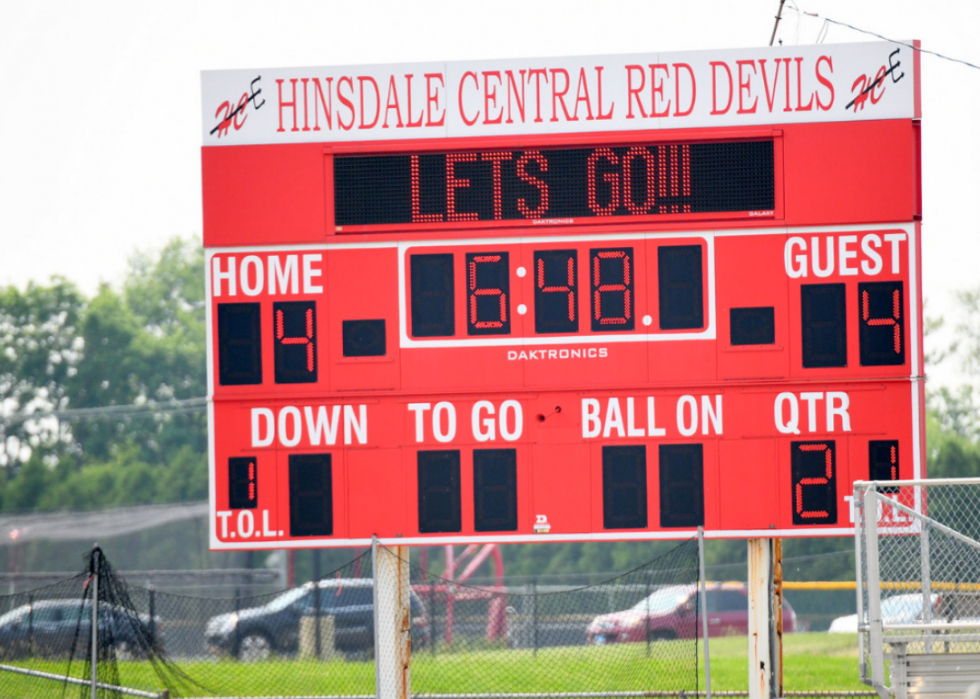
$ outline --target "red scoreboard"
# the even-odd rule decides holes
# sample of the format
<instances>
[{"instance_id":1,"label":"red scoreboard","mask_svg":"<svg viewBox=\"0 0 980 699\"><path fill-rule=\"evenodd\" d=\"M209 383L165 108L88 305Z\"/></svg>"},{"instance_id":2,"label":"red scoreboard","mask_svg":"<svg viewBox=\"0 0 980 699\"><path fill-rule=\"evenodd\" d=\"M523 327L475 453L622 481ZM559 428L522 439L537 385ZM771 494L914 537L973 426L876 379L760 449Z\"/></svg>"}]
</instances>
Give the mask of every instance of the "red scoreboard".
<instances>
[{"instance_id":1,"label":"red scoreboard","mask_svg":"<svg viewBox=\"0 0 980 699\"><path fill-rule=\"evenodd\" d=\"M203 179L209 338L211 547L218 549L365 545L374 536L399 544L682 538L703 524L708 537L852 534L852 482L924 476L918 57L907 46L871 43L695 53L204 73Z\"/></svg>"}]
</instances>

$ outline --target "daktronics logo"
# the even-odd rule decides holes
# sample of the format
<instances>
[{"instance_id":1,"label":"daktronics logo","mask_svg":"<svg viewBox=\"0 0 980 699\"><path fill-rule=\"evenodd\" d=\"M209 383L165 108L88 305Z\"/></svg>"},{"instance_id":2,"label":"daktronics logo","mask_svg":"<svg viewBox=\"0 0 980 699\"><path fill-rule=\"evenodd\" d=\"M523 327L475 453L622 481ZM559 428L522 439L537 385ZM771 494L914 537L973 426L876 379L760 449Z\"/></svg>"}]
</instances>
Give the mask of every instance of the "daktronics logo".
<instances>
[{"instance_id":1,"label":"daktronics logo","mask_svg":"<svg viewBox=\"0 0 980 699\"><path fill-rule=\"evenodd\" d=\"M511 350L507 352L507 361L561 360L572 359L581 359L604 358L608 357L608 351L606 347L592 348L571 349L571 348L523 351Z\"/></svg>"}]
</instances>

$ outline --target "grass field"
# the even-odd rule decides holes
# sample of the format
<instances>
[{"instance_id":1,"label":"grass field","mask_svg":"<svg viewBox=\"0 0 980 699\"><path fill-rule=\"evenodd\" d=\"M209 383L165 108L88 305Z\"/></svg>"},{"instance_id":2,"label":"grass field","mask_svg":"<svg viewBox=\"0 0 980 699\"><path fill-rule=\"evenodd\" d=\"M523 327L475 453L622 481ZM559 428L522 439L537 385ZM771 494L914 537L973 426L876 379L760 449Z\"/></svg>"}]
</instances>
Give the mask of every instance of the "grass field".
<instances>
[{"instance_id":1,"label":"grass field","mask_svg":"<svg viewBox=\"0 0 980 699\"><path fill-rule=\"evenodd\" d=\"M681 641L656 643L649 658L644 644L605 647L564 647L538 651L488 650L470 653L415 654L412 665L412 690L419 693L535 692L693 689L693 644ZM242 664L232 661L178 663L180 668L207 690L188 691L187 695L258 696L287 696L291 694L374 694L374 663L338 661L320 663L278 659L266 663ZM858 681L857 641L854 635L817 633L787 635L784 648L784 686L786 691L867 690ZM747 686L747 640L743 637L711 639L712 689L717 690L745 690ZM61 696L61 683L0 672L0 696L11 699ZM120 684L154 691L162 685L147 662L119 662ZM23 665L54 673L64 673L65 663L33 661ZM698 689L704 689L704 663L699 659ZM71 674L81 676L84 667L76 661Z\"/></svg>"}]
</instances>

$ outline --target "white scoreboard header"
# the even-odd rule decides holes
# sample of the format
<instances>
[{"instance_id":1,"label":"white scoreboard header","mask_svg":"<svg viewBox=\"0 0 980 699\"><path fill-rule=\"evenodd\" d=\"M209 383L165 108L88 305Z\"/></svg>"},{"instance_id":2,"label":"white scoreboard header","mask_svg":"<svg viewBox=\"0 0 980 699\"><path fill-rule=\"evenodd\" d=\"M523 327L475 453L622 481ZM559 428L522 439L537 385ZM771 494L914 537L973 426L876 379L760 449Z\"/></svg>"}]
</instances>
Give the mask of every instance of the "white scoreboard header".
<instances>
[{"instance_id":1,"label":"white scoreboard header","mask_svg":"<svg viewBox=\"0 0 980 699\"><path fill-rule=\"evenodd\" d=\"M918 117L918 57L910 47L887 42L690 52L358 66L213 71L202 72L203 142L205 146L318 142L332 143L427 138L522 135L892 119Z\"/></svg>"}]
</instances>

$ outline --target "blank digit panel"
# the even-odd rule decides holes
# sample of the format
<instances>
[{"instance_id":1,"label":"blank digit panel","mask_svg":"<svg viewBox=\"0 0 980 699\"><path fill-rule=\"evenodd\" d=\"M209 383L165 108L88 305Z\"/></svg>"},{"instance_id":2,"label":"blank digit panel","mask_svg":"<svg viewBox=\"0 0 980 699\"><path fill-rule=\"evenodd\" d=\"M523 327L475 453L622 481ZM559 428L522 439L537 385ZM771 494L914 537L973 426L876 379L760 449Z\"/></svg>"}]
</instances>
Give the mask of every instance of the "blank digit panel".
<instances>
[{"instance_id":1,"label":"blank digit panel","mask_svg":"<svg viewBox=\"0 0 980 699\"><path fill-rule=\"evenodd\" d=\"M517 453L515 449L475 449L473 453L474 463L474 492L475 530L480 532L489 531L517 531Z\"/></svg>"},{"instance_id":2,"label":"blank digit panel","mask_svg":"<svg viewBox=\"0 0 980 699\"><path fill-rule=\"evenodd\" d=\"M603 525L605 529L622 529L647 528L647 514L646 450L644 446L608 446L602 448L603 472Z\"/></svg>"},{"instance_id":3,"label":"blank digit panel","mask_svg":"<svg viewBox=\"0 0 980 699\"><path fill-rule=\"evenodd\" d=\"M683 246L661 246L658 250L658 277L660 328L666 330L703 328L704 324L702 264L702 247L698 245L685 245Z\"/></svg>"},{"instance_id":4,"label":"blank digit panel","mask_svg":"<svg viewBox=\"0 0 980 699\"><path fill-rule=\"evenodd\" d=\"M575 250L552 250L534 252L534 276L535 332L539 334L556 333L574 333L578 331L579 325L577 311L577 254Z\"/></svg>"},{"instance_id":5,"label":"blank digit panel","mask_svg":"<svg viewBox=\"0 0 980 699\"><path fill-rule=\"evenodd\" d=\"M257 461L255 457L233 457L228 459L229 503L229 509L254 509L257 504L258 487L257 476Z\"/></svg>"},{"instance_id":6,"label":"blank digit panel","mask_svg":"<svg viewBox=\"0 0 980 699\"><path fill-rule=\"evenodd\" d=\"M344 357L361 357L384 356L386 352L386 326L384 318L374 320L342 320L342 349Z\"/></svg>"},{"instance_id":7,"label":"blank digit panel","mask_svg":"<svg viewBox=\"0 0 980 699\"><path fill-rule=\"evenodd\" d=\"M860 362L862 366L904 365L905 359L905 345L903 300L903 281L877 282L859 283L858 290Z\"/></svg>"},{"instance_id":8,"label":"blank digit panel","mask_svg":"<svg viewBox=\"0 0 980 699\"><path fill-rule=\"evenodd\" d=\"M758 307L730 308L730 342L732 346L753 345L769 345L775 343L775 332L774 307Z\"/></svg>"},{"instance_id":9,"label":"blank digit panel","mask_svg":"<svg viewBox=\"0 0 980 699\"><path fill-rule=\"evenodd\" d=\"M869 440L869 476L872 481L892 481L900 479L899 470L899 440ZM900 492L898 487L881 487L878 492L891 493Z\"/></svg>"},{"instance_id":10,"label":"blank digit panel","mask_svg":"<svg viewBox=\"0 0 980 699\"><path fill-rule=\"evenodd\" d=\"M434 450L432 451L419 451L417 457L419 531L423 533L461 532L460 454L460 450Z\"/></svg>"},{"instance_id":11,"label":"blank digit panel","mask_svg":"<svg viewBox=\"0 0 980 699\"><path fill-rule=\"evenodd\" d=\"M703 444L684 444L682 445L659 445L660 522L661 527L695 527L704 525L704 487L703 464Z\"/></svg>"},{"instance_id":12,"label":"blank digit panel","mask_svg":"<svg viewBox=\"0 0 980 699\"><path fill-rule=\"evenodd\" d=\"M280 384L315 383L317 379L316 324L316 303L311 301L273 303L274 329L274 355L275 383Z\"/></svg>"},{"instance_id":13,"label":"blank digit panel","mask_svg":"<svg viewBox=\"0 0 980 699\"><path fill-rule=\"evenodd\" d=\"M453 254L417 254L410 257L412 332L412 337L428 337L451 336L455 334L454 276Z\"/></svg>"},{"instance_id":14,"label":"blank digit panel","mask_svg":"<svg viewBox=\"0 0 980 699\"><path fill-rule=\"evenodd\" d=\"M803 368L845 367L847 363L845 284L838 283L830 284L805 284L801 286L802 363Z\"/></svg>"},{"instance_id":15,"label":"blank digit panel","mask_svg":"<svg viewBox=\"0 0 980 699\"><path fill-rule=\"evenodd\" d=\"M218 303L218 351L219 385L245 385L260 384L262 380L262 366L260 312L260 303Z\"/></svg>"},{"instance_id":16,"label":"blank digit panel","mask_svg":"<svg viewBox=\"0 0 980 699\"><path fill-rule=\"evenodd\" d=\"M290 535L296 537L329 536L333 535L332 478L332 460L330 454L294 454L289 456L289 485Z\"/></svg>"},{"instance_id":17,"label":"blank digit panel","mask_svg":"<svg viewBox=\"0 0 980 699\"><path fill-rule=\"evenodd\" d=\"M797 525L818 524L837 524L836 471L835 440L791 442L791 474L793 513L793 523Z\"/></svg>"},{"instance_id":18,"label":"blank digit panel","mask_svg":"<svg viewBox=\"0 0 980 699\"><path fill-rule=\"evenodd\" d=\"M509 254L504 252L466 254L467 294L467 330L469 335L501 335L510 333L511 326L509 282Z\"/></svg>"}]
</instances>

